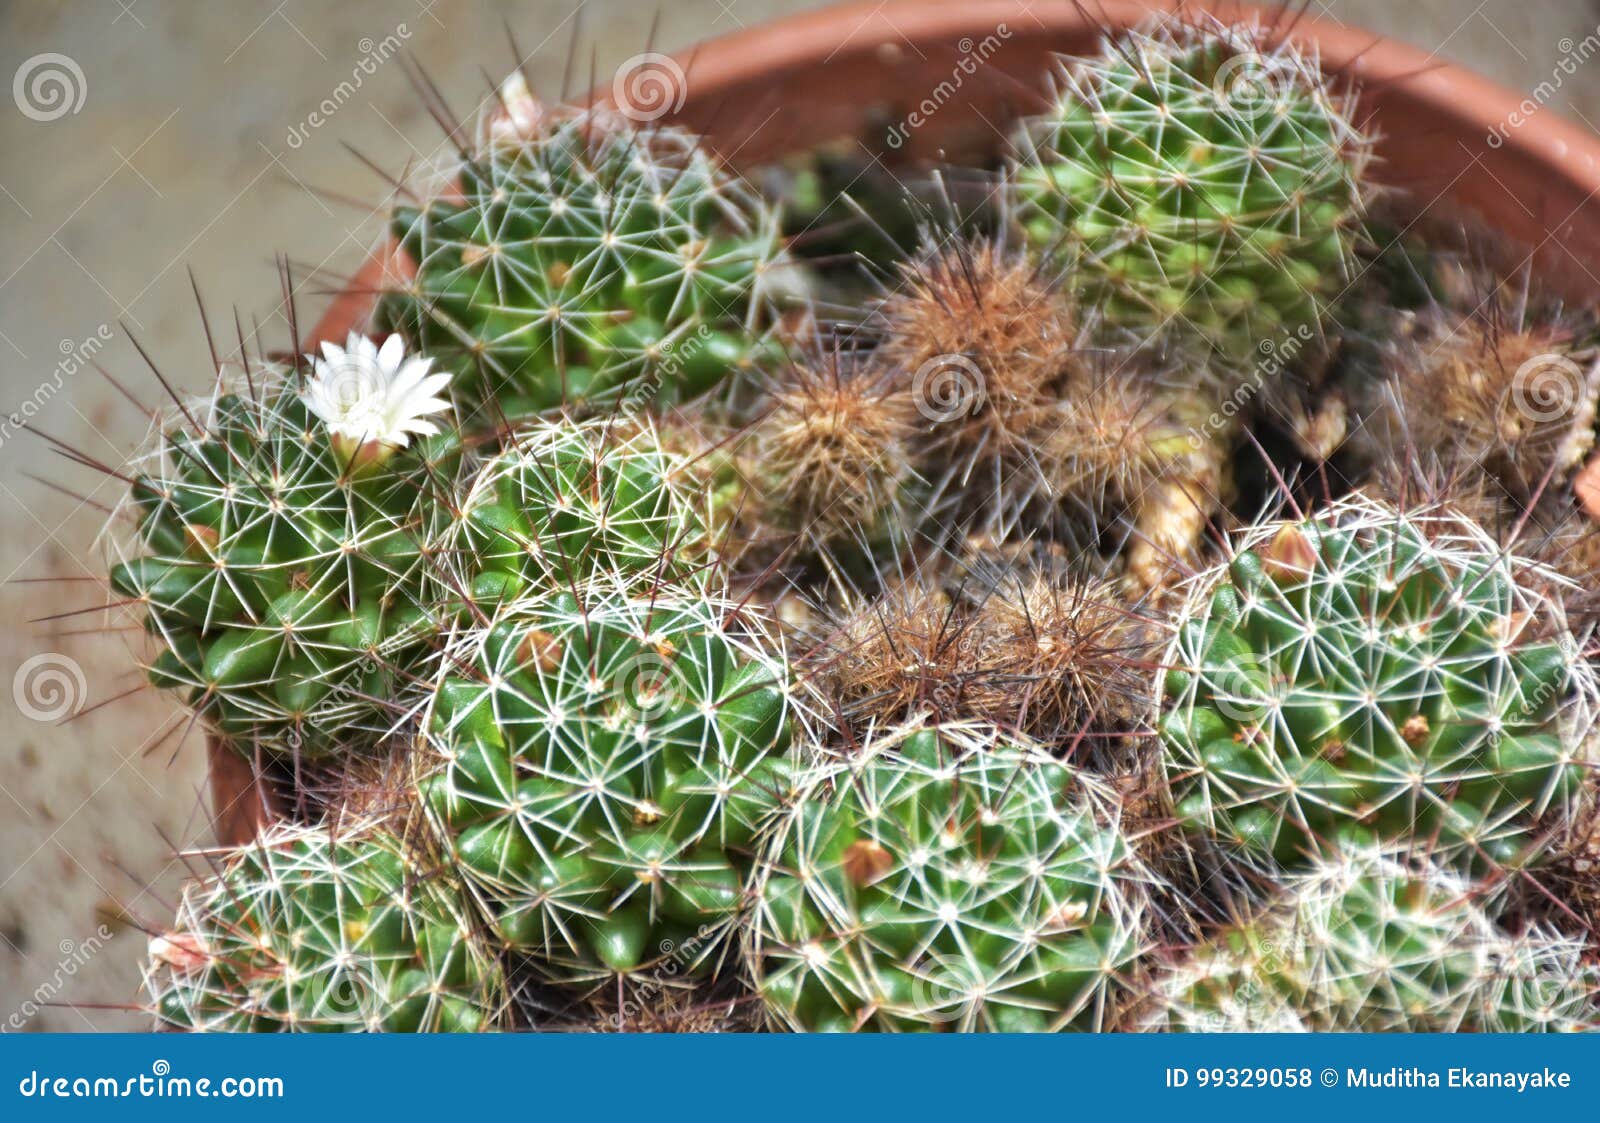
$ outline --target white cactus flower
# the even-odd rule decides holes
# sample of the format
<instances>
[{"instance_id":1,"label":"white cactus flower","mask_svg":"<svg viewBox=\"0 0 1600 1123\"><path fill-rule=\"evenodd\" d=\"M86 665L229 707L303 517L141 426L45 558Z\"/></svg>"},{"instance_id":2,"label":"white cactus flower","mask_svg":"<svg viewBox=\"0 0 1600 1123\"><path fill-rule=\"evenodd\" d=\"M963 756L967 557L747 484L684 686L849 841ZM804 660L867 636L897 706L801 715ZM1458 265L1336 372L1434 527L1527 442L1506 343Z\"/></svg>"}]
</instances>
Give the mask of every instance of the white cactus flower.
<instances>
[{"instance_id":1,"label":"white cactus flower","mask_svg":"<svg viewBox=\"0 0 1600 1123\"><path fill-rule=\"evenodd\" d=\"M359 333L350 333L345 348L323 341L321 357L309 356L314 370L302 393L307 407L326 425L335 448L352 463L380 463L395 449L408 446L412 435L429 436L439 433L438 425L427 416L449 410L452 403L435 395L451 381L448 373L429 374L433 359L421 356L407 357L400 335L390 335L381 346Z\"/></svg>"}]
</instances>

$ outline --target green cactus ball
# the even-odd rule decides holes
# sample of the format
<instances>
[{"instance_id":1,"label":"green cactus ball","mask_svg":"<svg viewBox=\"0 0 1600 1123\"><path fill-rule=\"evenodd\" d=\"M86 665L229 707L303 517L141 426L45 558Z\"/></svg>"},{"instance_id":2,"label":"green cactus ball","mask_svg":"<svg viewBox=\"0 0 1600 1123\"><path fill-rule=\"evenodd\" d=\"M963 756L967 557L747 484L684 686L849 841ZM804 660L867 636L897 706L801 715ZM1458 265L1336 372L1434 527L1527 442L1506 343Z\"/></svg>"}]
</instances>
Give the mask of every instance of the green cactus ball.
<instances>
[{"instance_id":1,"label":"green cactus ball","mask_svg":"<svg viewBox=\"0 0 1600 1123\"><path fill-rule=\"evenodd\" d=\"M191 885L184 894L174 929L152 940L144 982L161 1026L192 1031L257 1032L477 1032L501 1027L508 1006L501 967L462 906L466 899L379 828L367 827L334 834L325 828L282 827L230 856L215 875Z\"/></svg>"},{"instance_id":2,"label":"green cactus ball","mask_svg":"<svg viewBox=\"0 0 1600 1123\"><path fill-rule=\"evenodd\" d=\"M454 373L465 424L477 427L563 405L574 407L630 399L675 402L701 395L766 354L770 317L763 285L782 255L776 213L694 136L674 127L637 127L611 110L539 110L517 134L503 130L464 161L451 187L420 206L397 207L391 222L393 236L415 269L414 277L383 295L377 311L379 326L398 331Z\"/></svg>"},{"instance_id":3,"label":"green cactus ball","mask_svg":"<svg viewBox=\"0 0 1600 1123\"><path fill-rule=\"evenodd\" d=\"M1293 867L1340 846L1426 839L1441 855L1470 864L1523 862L1543 835L1565 828L1584 785L1597 680L1565 623L1554 574L1508 555L1479 526L1441 509L1401 513L1375 501L1353 496L1307 519L1259 526L1240 544L1232 561L1195 579L1171 648L1161 729L1167 778L1180 820L1231 850Z\"/></svg>"},{"instance_id":4,"label":"green cactus ball","mask_svg":"<svg viewBox=\"0 0 1600 1123\"><path fill-rule=\"evenodd\" d=\"M131 493L114 521L133 532L111 536L110 586L139 616L160 647L148 670L154 685L178 693L212 730L243 754L316 759L361 753L386 736L400 711L393 701L403 686L424 672L439 623L428 588L459 463L459 440L423 416L447 407L429 394L440 385L424 359L405 359L397 337L381 347L354 335L345 349L329 345L304 388L293 371L257 367L229 390L183 407L130 467Z\"/></svg>"},{"instance_id":5,"label":"green cactus ball","mask_svg":"<svg viewBox=\"0 0 1600 1123\"><path fill-rule=\"evenodd\" d=\"M1099 57L1067 61L1061 69L1053 110L1025 124L1013 173L1020 221L1030 242L1042 253L1065 256L1086 304L1099 305L1108 325L1144 342L1154 337L1197 345L1223 371L1251 366L1265 347L1301 326L1314 327L1346 284L1363 214L1363 176L1372 143L1352 122L1353 98L1332 91L1314 58L1261 26L1167 16L1108 42Z\"/></svg>"},{"instance_id":6,"label":"green cactus ball","mask_svg":"<svg viewBox=\"0 0 1600 1123\"><path fill-rule=\"evenodd\" d=\"M750 926L748 961L757 989L775 1023L802 1031L1040 1031L1108 1028L1132 993L1131 976L1146 941L1144 884L1139 865L1118 827L1114 799L1094 780L1031 748L1014 745L990 727L951 725L880 732L852 760L813 773L764 848L757 913Z\"/></svg>"},{"instance_id":7,"label":"green cactus ball","mask_svg":"<svg viewBox=\"0 0 1600 1123\"><path fill-rule=\"evenodd\" d=\"M1261 919L1229 931L1200 948L1160 982L1153 1026L1183 1032L1549 1032L1578 1030L1595 1023L1593 1000L1600 991L1600 974L1584 961L1584 942L1536 925L1513 937L1493 921L1494 902L1468 880L1422 857L1364 849L1333 857L1287 879L1281 897Z\"/></svg>"},{"instance_id":8,"label":"green cactus ball","mask_svg":"<svg viewBox=\"0 0 1600 1123\"><path fill-rule=\"evenodd\" d=\"M770 803L787 790L791 689L785 661L755 621L716 599L659 594L634 599L625 587L596 584L574 593L527 598L507 605L486 625L463 632L447 652L450 671L438 687L428 724L438 760L419 781L420 795L458 867L490 911L501 939L533 954L557 981L576 981L647 969L668 946L699 948L695 962L674 963L675 970L694 968L712 946L708 931L726 923L739 906L749 851Z\"/></svg>"}]
</instances>

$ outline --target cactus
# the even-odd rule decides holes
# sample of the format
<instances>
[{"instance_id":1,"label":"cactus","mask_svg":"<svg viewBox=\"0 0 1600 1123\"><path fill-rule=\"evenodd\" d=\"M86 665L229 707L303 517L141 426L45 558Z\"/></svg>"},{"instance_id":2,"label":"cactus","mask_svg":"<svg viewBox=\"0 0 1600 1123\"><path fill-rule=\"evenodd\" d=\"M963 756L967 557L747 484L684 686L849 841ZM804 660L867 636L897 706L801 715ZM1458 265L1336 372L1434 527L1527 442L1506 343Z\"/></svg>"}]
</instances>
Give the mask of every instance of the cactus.
<instances>
[{"instance_id":1,"label":"cactus","mask_svg":"<svg viewBox=\"0 0 1600 1123\"><path fill-rule=\"evenodd\" d=\"M1039 439L1036 461L1055 495L1097 535L1105 518L1118 514L1126 521L1125 584L1134 593L1163 588L1195 558L1204 542L1207 522L1232 495L1230 451L1238 432L1238 421L1220 411L1208 414L1197 399L1156 383L1155 377L1108 369L1078 380Z\"/></svg>"},{"instance_id":2,"label":"cactus","mask_svg":"<svg viewBox=\"0 0 1600 1123\"><path fill-rule=\"evenodd\" d=\"M414 278L382 296L377 313L379 324L397 330L455 374L464 421L480 425L564 405L592 405L618 399L682 401L710 390L734 370L765 354L763 282L782 256L775 213L689 133L667 126L637 130L610 110L536 110L518 130L501 130L462 162L457 183L421 206L398 206L391 221L393 236L416 268Z\"/></svg>"},{"instance_id":3,"label":"cactus","mask_svg":"<svg viewBox=\"0 0 1600 1123\"><path fill-rule=\"evenodd\" d=\"M427 396L440 385L423 360L406 361L395 337L382 350L354 335L347 350L328 346L303 394L286 370L248 371L239 388L186 408L130 468L134 483L124 509L138 522L134 540L113 543L112 589L136 603L163 649L148 670L152 683L179 693L211 728L248 756L260 752L316 759L368 749L390 729L399 691L423 669L438 619L425 579L450 506L441 498L453 485L459 442L420 417L445 405ZM389 378L403 378L393 399L364 396L390 393Z\"/></svg>"},{"instance_id":4,"label":"cactus","mask_svg":"<svg viewBox=\"0 0 1600 1123\"><path fill-rule=\"evenodd\" d=\"M680 583L703 577L712 558L710 526L713 520L706 496L697 496L687 458L665 446L649 418L621 415L586 423L563 420L535 423L480 470L467 496L448 550L477 599L490 604L525 592L570 589L603 575L623 575L644 589L662 580Z\"/></svg>"},{"instance_id":5,"label":"cactus","mask_svg":"<svg viewBox=\"0 0 1600 1123\"><path fill-rule=\"evenodd\" d=\"M1012 175L1023 230L1037 251L1067 259L1085 305L1101 307L1107 324L1142 344L1154 336L1177 343L1230 379L1251 364L1259 346L1303 325L1316 326L1346 284L1363 214L1363 175L1372 144L1352 122L1353 98L1330 89L1314 56L1307 56L1272 29L1168 16L1106 43L1101 55L1063 64L1054 108L1025 125Z\"/></svg>"},{"instance_id":6,"label":"cactus","mask_svg":"<svg viewBox=\"0 0 1600 1123\"><path fill-rule=\"evenodd\" d=\"M930 729L904 728L872 738L858 758L814 771L764 847L757 910L749 925L747 962L762 1000L774 1021L794 1030L1034 1030L1097 1029L1112 1023L1128 995L1129 977L1145 942L1143 876L1116 824L1115 801L1095 781L1034 750L1015 746L987 727L949 725Z\"/></svg>"},{"instance_id":7,"label":"cactus","mask_svg":"<svg viewBox=\"0 0 1600 1123\"><path fill-rule=\"evenodd\" d=\"M440 879L380 828L365 826L334 835L326 828L282 827L226 857L217 873L186 888L173 930L153 939L144 982L160 1024L190 1031L317 1031L476 1032L503 1026L507 1007L505 981L499 964L468 918L467 900L458 888Z\"/></svg>"},{"instance_id":8,"label":"cactus","mask_svg":"<svg viewBox=\"0 0 1600 1123\"><path fill-rule=\"evenodd\" d=\"M935 506L977 517L979 529L1007 529L1032 503L1056 499L1057 491L1037 462L1037 445L1057 424L1061 401L1083 364L1077 352L1078 334L1073 305L1021 254L999 242L970 240L953 231L938 243L925 243L915 258L901 266L897 285L876 307L873 324L883 336L873 356L915 412L908 415L919 431L911 447L915 465L932 486Z\"/></svg>"},{"instance_id":9,"label":"cactus","mask_svg":"<svg viewBox=\"0 0 1600 1123\"><path fill-rule=\"evenodd\" d=\"M1517 863L1544 831L1561 828L1582 785L1597 682L1548 590L1559 578L1505 553L1477 525L1439 508L1403 513L1354 496L1309 519L1258 526L1248 533L1231 561L1195 580L1168 655L1167 699L1161 726L1168 780L1180 819L1229 847L1292 865L1336 844L1423 837L1451 859Z\"/></svg>"},{"instance_id":10,"label":"cactus","mask_svg":"<svg viewBox=\"0 0 1600 1123\"><path fill-rule=\"evenodd\" d=\"M1329 859L1288 880L1283 899L1263 918L1225 933L1160 982L1154 1024L1180 1031L1259 1031L1294 1029L1325 1032L1522 1032L1571 1031L1593 1023L1596 1015L1589 1004L1600 989L1600 973L1582 963L1584 943L1537 926L1514 938L1501 931L1469 881L1430 862L1363 850Z\"/></svg>"},{"instance_id":11,"label":"cactus","mask_svg":"<svg viewBox=\"0 0 1600 1123\"><path fill-rule=\"evenodd\" d=\"M769 408L738 448L739 472L761 519L819 552L834 547L873 544L893 535L904 519L906 490L915 480L908 444L918 422L913 399L875 360L836 348L803 355L768 391Z\"/></svg>"},{"instance_id":12,"label":"cactus","mask_svg":"<svg viewBox=\"0 0 1600 1123\"><path fill-rule=\"evenodd\" d=\"M767 800L783 787L790 706L788 678L782 656L769 651L753 619L736 625L734 607L699 594L683 597L666 588L647 599L630 598L625 587L595 584L573 593L526 598L506 605L486 626L464 630L450 645L448 672L438 685L427 720L437 759L419 780L419 794L460 872L477 892L507 945L533 954L556 981L576 981L646 968L665 940L681 946L706 927L725 922L740 902L743 864ZM715 942L700 938L697 959L714 951Z\"/></svg>"},{"instance_id":13,"label":"cactus","mask_svg":"<svg viewBox=\"0 0 1600 1123\"><path fill-rule=\"evenodd\" d=\"M915 572L876 599L848 607L808 656L809 669L832 696L834 708L856 728L907 720L923 712L942 719L974 718L1051 745L1062 745L1084 733L1093 749L1143 726L1148 708L1148 676L1161 655L1155 623L1119 600L1107 582L1058 577L1041 570L976 574L987 586L976 605L950 597L929 572Z\"/></svg>"}]
</instances>

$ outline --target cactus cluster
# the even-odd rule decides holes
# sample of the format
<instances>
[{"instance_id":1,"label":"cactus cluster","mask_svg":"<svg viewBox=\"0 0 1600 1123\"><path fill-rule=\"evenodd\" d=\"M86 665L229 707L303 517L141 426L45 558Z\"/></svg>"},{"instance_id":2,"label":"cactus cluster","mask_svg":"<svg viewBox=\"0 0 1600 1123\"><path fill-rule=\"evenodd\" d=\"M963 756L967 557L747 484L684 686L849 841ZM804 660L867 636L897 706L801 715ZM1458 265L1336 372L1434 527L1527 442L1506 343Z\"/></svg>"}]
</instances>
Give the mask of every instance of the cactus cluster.
<instances>
[{"instance_id":1,"label":"cactus cluster","mask_svg":"<svg viewBox=\"0 0 1600 1123\"><path fill-rule=\"evenodd\" d=\"M1062 66L1053 111L1030 122L1021 138L1014 177L1023 230L1040 251L1066 257L1088 301L1103 307L1107 325L1145 342L1160 336L1195 347L1223 373L1252 365L1262 341L1273 341L1301 325L1316 325L1347 284L1363 211L1362 178L1371 143L1352 121L1353 99L1331 91L1314 56L1307 56L1269 27L1165 19L1108 42L1101 55Z\"/></svg>"},{"instance_id":2,"label":"cactus cluster","mask_svg":"<svg viewBox=\"0 0 1600 1123\"><path fill-rule=\"evenodd\" d=\"M281 827L227 857L212 875L187 887L174 928L153 940L145 982L159 1020L169 1027L191 1031L404 1032L477 1032L502 1026L507 1008L506 981L498 960L449 882L380 827L365 824L335 833L326 828Z\"/></svg>"},{"instance_id":3,"label":"cactus cluster","mask_svg":"<svg viewBox=\"0 0 1600 1123\"><path fill-rule=\"evenodd\" d=\"M907 720L925 712L944 719L979 718L1055 746L1090 728L1114 735L1139 729L1147 704L1149 670L1159 659L1159 624L1119 598L1108 581L1057 576L1041 568L1008 568L981 577L985 588L974 598L919 571L867 603L849 603L811 652L810 668L837 700L844 719L855 727Z\"/></svg>"},{"instance_id":4,"label":"cactus cluster","mask_svg":"<svg viewBox=\"0 0 1600 1123\"><path fill-rule=\"evenodd\" d=\"M1307 519L1263 526L1251 532L1228 563L1196 581L1169 654L1162 736L1177 815L1226 845L1290 865L1346 844L1428 838L1441 854L1512 863L1523 861L1544 830L1558 828L1583 785L1597 680L1565 624L1560 604L1544 590L1556 578L1505 553L1480 527L1444 512L1398 513L1367 500L1351 499Z\"/></svg>"},{"instance_id":5,"label":"cactus cluster","mask_svg":"<svg viewBox=\"0 0 1600 1123\"><path fill-rule=\"evenodd\" d=\"M133 481L126 507L136 528L131 540L114 542L111 589L136 607L161 648L147 671L153 684L173 691L241 752L313 759L362 750L380 740L396 720L395 695L412 676L422 673L438 617L425 590L447 511L440 498L453 488L460 443L452 434L427 437L407 446L339 438L313 410L289 370L259 369L240 375L237 387L182 407L132 467ZM357 377L341 364L377 363L378 353L368 340L353 337L349 353L329 348L333 383ZM385 357L398 372L398 343L395 339Z\"/></svg>"},{"instance_id":6,"label":"cactus cluster","mask_svg":"<svg viewBox=\"0 0 1600 1123\"><path fill-rule=\"evenodd\" d=\"M458 167L448 187L422 205L395 208L392 235L416 271L382 297L377 319L456 374L455 391L470 419L495 424L559 406L594 407L628 397L637 401L680 401L701 395L765 354L770 345L759 329L769 314L765 283L781 256L776 213L690 134L669 126L640 129L613 112L549 110L518 101L528 127L518 133L499 132Z\"/></svg>"},{"instance_id":7,"label":"cactus cluster","mask_svg":"<svg viewBox=\"0 0 1600 1123\"><path fill-rule=\"evenodd\" d=\"M1315 60L1267 28L1182 16L1153 21L1062 67L1049 112L1025 123L988 208L929 230L882 266L874 296L783 242L778 210L691 133L606 110L544 107L511 81L444 177L403 193L391 221L397 261L362 335L290 365L252 363L164 422L130 469L109 585L154 639L150 678L179 695L208 732L262 766L286 820L219 854L152 945L145 986L162 1026L196 1030L610 1028L826 1031L1568 1030L1596 1023L1595 720L1593 487L1579 470L1594 440L1593 326L1528 299L1393 306L1394 263L1360 278L1369 140ZM776 317L778 289L818 298ZM1355 315L1327 313L1356 284Z\"/></svg>"},{"instance_id":8,"label":"cactus cluster","mask_svg":"<svg viewBox=\"0 0 1600 1123\"><path fill-rule=\"evenodd\" d=\"M1098 781L982 727L900 729L867 743L859 757L813 774L766 845L749 955L756 986L767 1008L789 1028L800 1030L929 1030L1018 1032L1100 1028L1112 1022L1133 992L1132 976L1145 939L1142 875L1131 847L1118 828L1114 802Z\"/></svg>"}]
</instances>

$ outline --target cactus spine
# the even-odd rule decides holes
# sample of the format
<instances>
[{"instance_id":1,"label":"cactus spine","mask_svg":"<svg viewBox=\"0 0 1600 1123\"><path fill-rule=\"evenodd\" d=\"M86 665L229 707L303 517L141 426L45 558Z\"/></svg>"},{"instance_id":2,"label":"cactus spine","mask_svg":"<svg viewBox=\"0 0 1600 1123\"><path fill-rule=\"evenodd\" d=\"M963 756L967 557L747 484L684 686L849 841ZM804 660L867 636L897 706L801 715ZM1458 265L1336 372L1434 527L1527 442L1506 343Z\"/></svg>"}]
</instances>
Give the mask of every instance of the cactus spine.
<instances>
[{"instance_id":1,"label":"cactus spine","mask_svg":"<svg viewBox=\"0 0 1600 1123\"><path fill-rule=\"evenodd\" d=\"M347 351L330 348L304 392L289 371L256 369L234 390L184 408L132 467L133 487L123 510L137 526L133 539L113 542L112 589L136 604L162 649L148 669L153 684L176 692L240 752L316 758L363 751L388 732L399 710L395 697L424 667L438 620L426 581L448 512L458 455L453 434L433 435L413 443L405 429L372 429L373 423L435 427L403 411L423 375L404 361L397 338L380 349L354 336ZM386 377L407 378L395 400L402 413L386 418L366 412L366 392L387 393ZM344 425L313 413L321 392L348 396L355 419ZM444 404L429 398L427 412Z\"/></svg>"},{"instance_id":2,"label":"cactus spine","mask_svg":"<svg viewBox=\"0 0 1600 1123\"><path fill-rule=\"evenodd\" d=\"M609 110L548 110L535 106L522 131L502 131L463 162L455 185L419 207L398 207L391 221L394 237L416 268L414 278L385 295L378 311L379 323L400 332L454 373L467 422L480 425L560 406L601 405L619 399L679 401L699 396L766 352L760 337L767 314L763 283L781 256L775 213L688 133L668 126L639 129Z\"/></svg>"},{"instance_id":3,"label":"cactus spine","mask_svg":"<svg viewBox=\"0 0 1600 1123\"><path fill-rule=\"evenodd\" d=\"M560 979L576 981L644 968L663 939L681 943L728 919L740 903L743 865L768 801L785 786L790 690L786 667L751 623L737 624L734 607L701 595L631 598L625 588L592 584L580 592L526 598L505 606L486 626L465 630L454 642L427 720L437 759L419 782L419 794L449 852L510 946L538 955L543 968Z\"/></svg>"},{"instance_id":4,"label":"cactus spine","mask_svg":"<svg viewBox=\"0 0 1600 1123\"><path fill-rule=\"evenodd\" d=\"M1591 1004L1600 982L1593 967L1582 964L1583 942L1536 926L1516 938L1501 931L1469 881L1427 860L1362 850L1329 858L1287 881L1282 900L1265 918L1225 933L1162 981L1156 1025L1180 1031L1449 1032L1524 1032L1573 1031L1595 1021Z\"/></svg>"},{"instance_id":5,"label":"cactus spine","mask_svg":"<svg viewBox=\"0 0 1600 1123\"><path fill-rule=\"evenodd\" d=\"M585 423L562 420L534 423L480 469L465 499L450 552L476 599L491 605L530 592L575 588L603 575L620 576L642 589L659 582L689 582L701 578L713 559L710 539L713 517L706 496L696 496L687 458L667 448L647 416L620 415Z\"/></svg>"}]
</instances>

